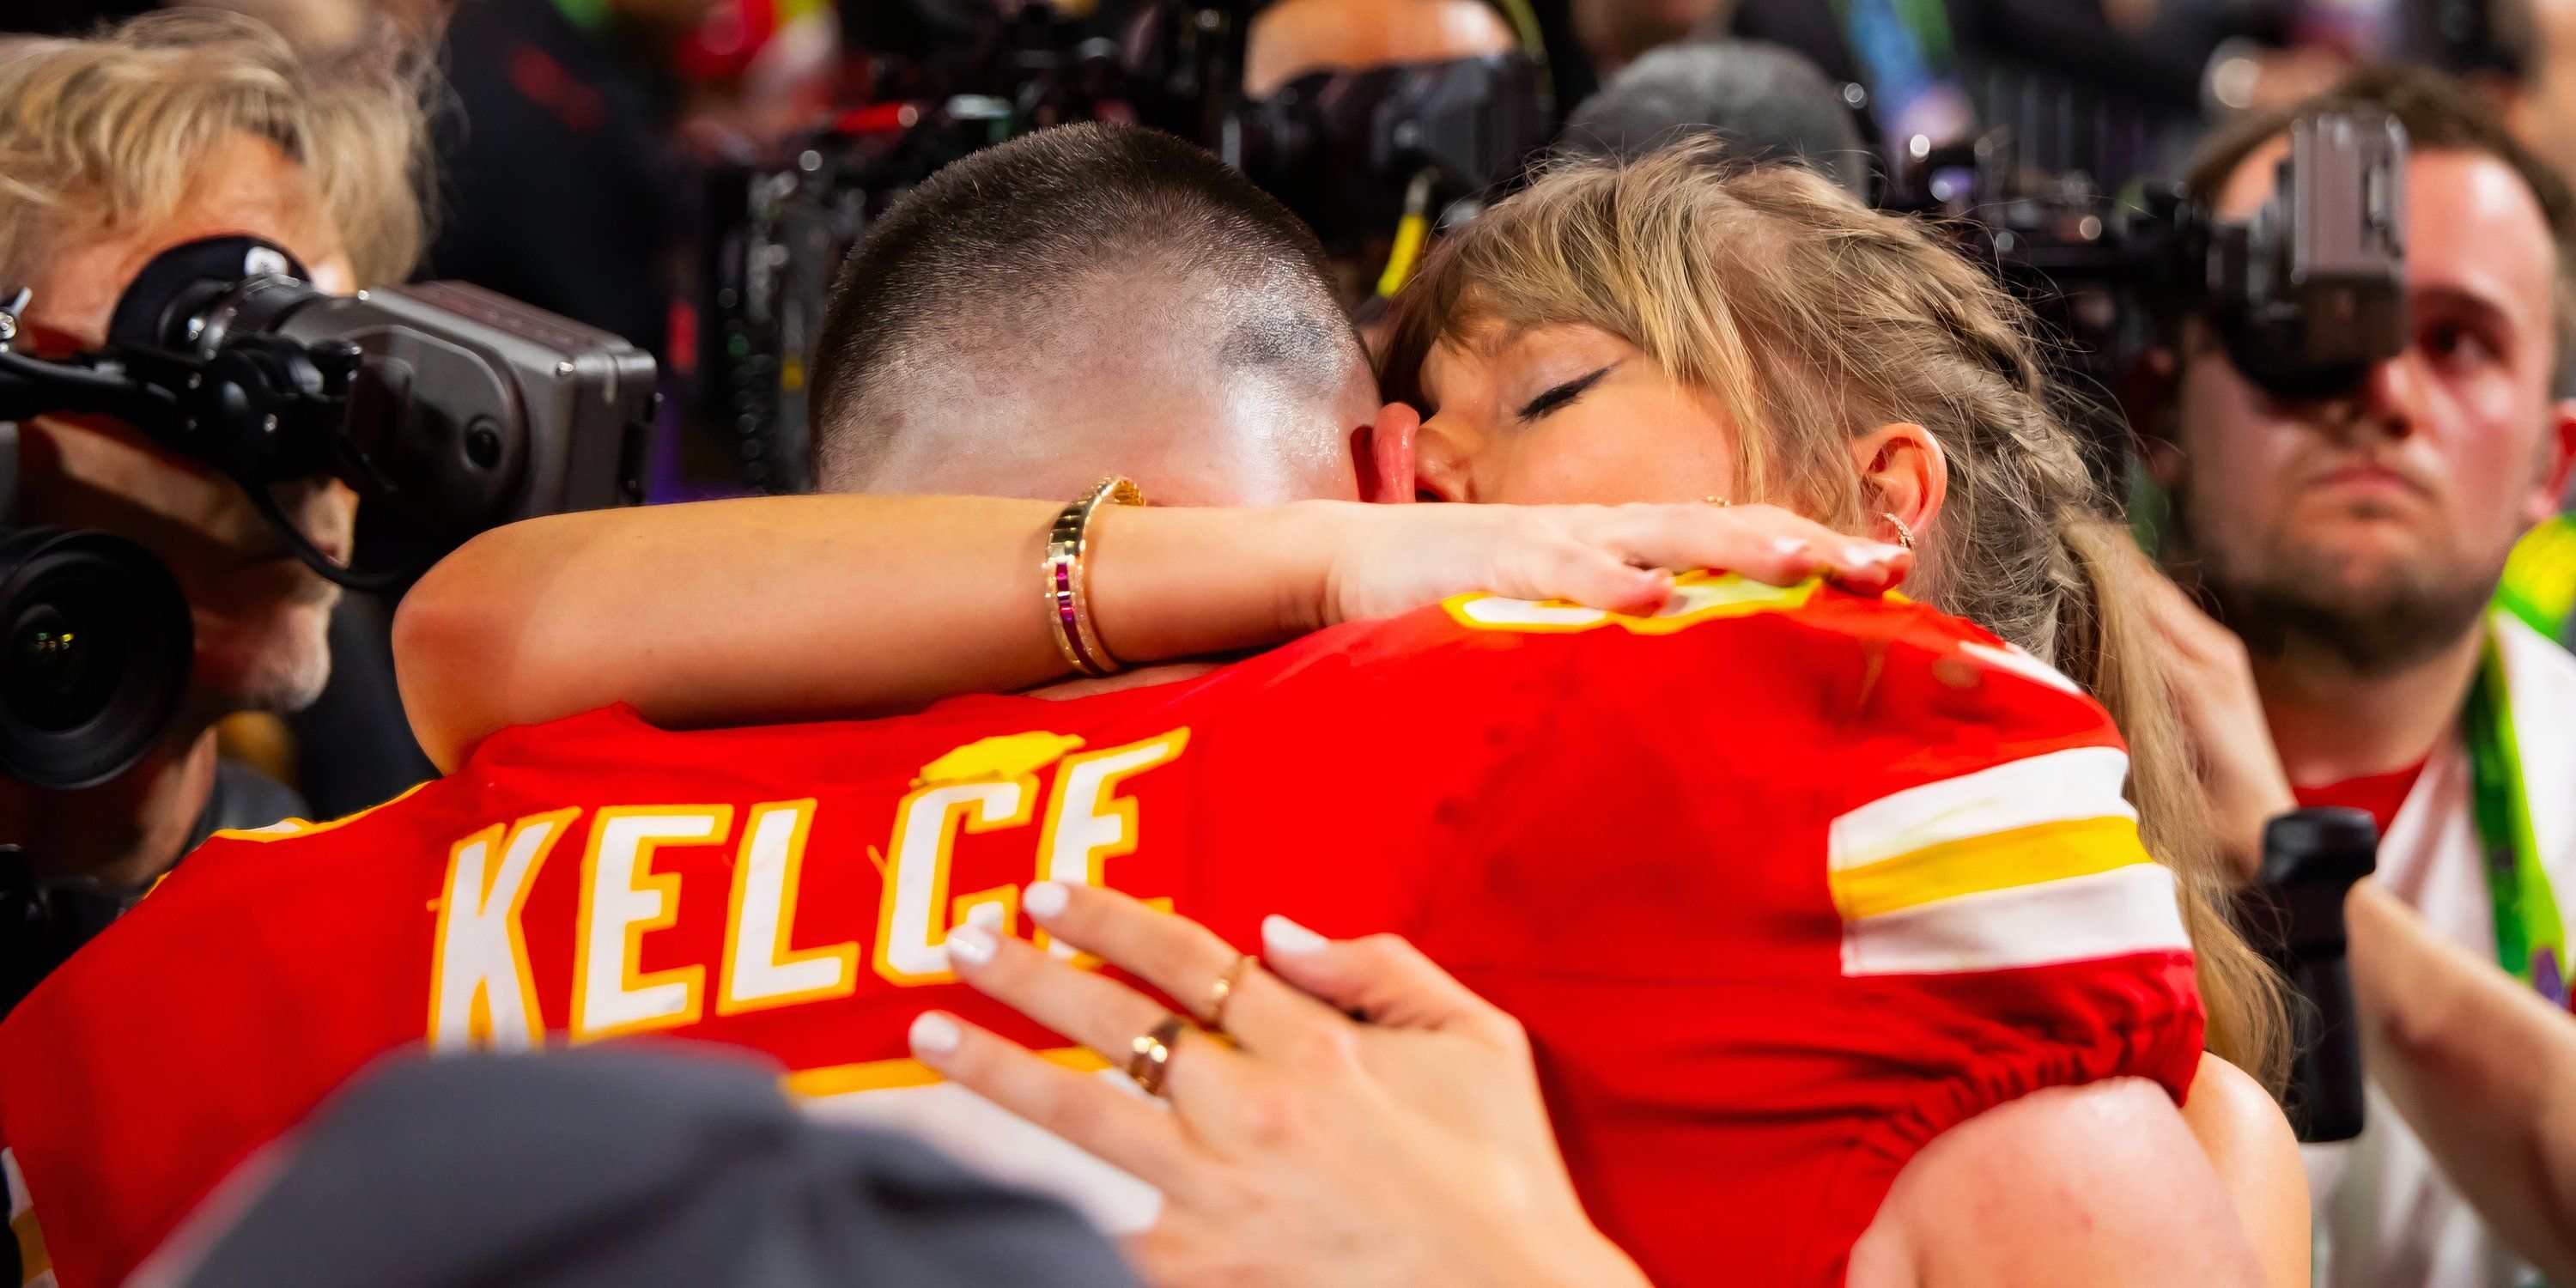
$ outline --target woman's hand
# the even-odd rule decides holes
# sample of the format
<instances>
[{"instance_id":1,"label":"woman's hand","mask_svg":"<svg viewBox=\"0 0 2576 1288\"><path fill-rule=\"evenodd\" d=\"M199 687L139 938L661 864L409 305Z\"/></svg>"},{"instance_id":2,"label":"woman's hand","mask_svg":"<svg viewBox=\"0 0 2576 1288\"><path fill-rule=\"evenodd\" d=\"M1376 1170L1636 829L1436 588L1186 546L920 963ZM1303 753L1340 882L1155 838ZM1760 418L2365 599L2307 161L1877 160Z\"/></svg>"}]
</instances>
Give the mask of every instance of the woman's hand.
<instances>
[{"instance_id":1,"label":"woman's hand","mask_svg":"<svg viewBox=\"0 0 2576 1288\"><path fill-rule=\"evenodd\" d=\"M1388 616L1474 590L1525 599L1561 599L1598 609L1649 614L1662 606L1674 586L1668 570L1719 569L1780 586L1823 575L1861 593L1881 593L1899 584L1911 568L1911 551L1833 531L1813 521L1771 505L1637 504L1611 506L1395 505L1334 507L1322 616L1326 624Z\"/></svg>"},{"instance_id":2,"label":"woman's hand","mask_svg":"<svg viewBox=\"0 0 2576 1288\"><path fill-rule=\"evenodd\" d=\"M2214 825L2241 882L2253 881L2261 864L2263 832L2269 820L2298 806L2270 734L2245 648L2239 638L2200 609L2141 553L2137 568L2155 633L2162 644L2171 694L2209 797Z\"/></svg>"},{"instance_id":3,"label":"woman's hand","mask_svg":"<svg viewBox=\"0 0 2576 1288\"><path fill-rule=\"evenodd\" d=\"M936 1071L1157 1186L1167 1198L1161 1219L1128 1249L1153 1284L1644 1286L1643 1276L1585 1218L1556 1149L1521 1027L1391 935L1336 943L1274 916L1264 924L1265 962L1253 962L1201 926L1102 889L1038 883L1022 903L1049 933L1132 971L1223 1031L1183 1028L1164 1065L1171 1114L1099 1077L1053 1065L1010 1041L941 1012L926 1012L912 1028L914 1055ZM951 963L966 983L1123 1066L1170 1011L1140 992L977 926L962 926L947 939Z\"/></svg>"}]
</instances>

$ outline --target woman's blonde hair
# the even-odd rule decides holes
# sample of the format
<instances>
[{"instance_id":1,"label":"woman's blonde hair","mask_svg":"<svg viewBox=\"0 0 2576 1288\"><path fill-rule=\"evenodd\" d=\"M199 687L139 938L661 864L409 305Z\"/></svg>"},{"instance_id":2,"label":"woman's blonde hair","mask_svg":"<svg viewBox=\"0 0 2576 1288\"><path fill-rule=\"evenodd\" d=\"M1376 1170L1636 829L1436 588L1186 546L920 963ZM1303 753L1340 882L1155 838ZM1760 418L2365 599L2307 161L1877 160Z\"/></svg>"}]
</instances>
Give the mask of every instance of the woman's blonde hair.
<instances>
[{"instance_id":1,"label":"woman's blonde hair","mask_svg":"<svg viewBox=\"0 0 2576 1288\"><path fill-rule=\"evenodd\" d=\"M1796 165L1729 168L1706 147L1679 147L1632 162L1587 162L1553 170L1438 247L1393 307L1384 361L1387 397L1419 403L1418 372L1432 348L1483 328L1586 324L1619 337L1713 401L1737 427L1738 499L1772 498L1848 532L1873 519L1848 443L1891 422L1919 422L1937 439L1948 463L1948 502L1921 542L1912 594L1984 626L2067 673L2107 707L2131 746L2131 787L2147 845L2177 875L2209 1020L2209 1047L2277 1088L2286 1073L2285 1021L2277 977L2235 931L2226 914L2228 885L2199 784L2167 695L2130 553L2073 435L2057 414L2027 311L1981 270L1911 220L1870 210L1832 183Z\"/></svg>"},{"instance_id":2,"label":"woman's blonde hair","mask_svg":"<svg viewBox=\"0 0 2576 1288\"><path fill-rule=\"evenodd\" d=\"M171 218L199 192L203 160L232 132L268 139L298 165L337 230L360 285L399 282L409 275L426 245L428 174L426 101L432 66L421 43L384 33L333 57L303 56L267 26L237 14L205 9L179 9L144 15L94 37L0 41L0 283L24 283L55 246L105 230L151 226Z\"/></svg>"}]
</instances>

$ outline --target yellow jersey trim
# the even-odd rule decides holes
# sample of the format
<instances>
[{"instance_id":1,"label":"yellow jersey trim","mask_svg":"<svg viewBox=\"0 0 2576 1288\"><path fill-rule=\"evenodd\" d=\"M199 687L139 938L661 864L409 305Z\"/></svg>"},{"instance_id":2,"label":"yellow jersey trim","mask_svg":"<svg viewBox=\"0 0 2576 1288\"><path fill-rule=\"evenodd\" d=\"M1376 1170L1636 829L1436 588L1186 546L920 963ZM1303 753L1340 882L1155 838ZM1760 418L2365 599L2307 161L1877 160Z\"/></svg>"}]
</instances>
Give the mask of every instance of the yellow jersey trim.
<instances>
[{"instance_id":1,"label":"yellow jersey trim","mask_svg":"<svg viewBox=\"0 0 2576 1288\"><path fill-rule=\"evenodd\" d=\"M1712 620L1794 610L1806 604L1823 584L1818 578L1787 587L1773 586L1734 574L1699 571L1677 577L1673 597L1659 613L1644 616L1613 613L1560 601L1530 601L1477 593L1454 596L1442 602L1451 619L1470 629L1534 634L1577 633L1613 625L1640 635L1672 634Z\"/></svg>"},{"instance_id":2,"label":"yellow jersey trim","mask_svg":"<svg viewBox=\"0 0 2576 1288\"><path fill-rule=\"evenodd\" d=\"M263 843L316 835L343 827L397 804L438 780L434 779L415 785L389 800L338 818L317 823L299 818L290 818L258 829L228 829L215 831L208 839L229 839Z\"/></svg>"},{"instance_id":3,"label":"yellow jersey trim","mask_svg":"<svg viewBox=\"0 0 2576 1288\"><path fill-rule=\"evenodd\" d=\"M2049 822L1950 842L1831 873L1829 879L1834 900L1846 920L1857 920L1971 894L2030 886L2152 862L2139 840L2135 822L2119 816Z\"/></svg>"}]
</instances>

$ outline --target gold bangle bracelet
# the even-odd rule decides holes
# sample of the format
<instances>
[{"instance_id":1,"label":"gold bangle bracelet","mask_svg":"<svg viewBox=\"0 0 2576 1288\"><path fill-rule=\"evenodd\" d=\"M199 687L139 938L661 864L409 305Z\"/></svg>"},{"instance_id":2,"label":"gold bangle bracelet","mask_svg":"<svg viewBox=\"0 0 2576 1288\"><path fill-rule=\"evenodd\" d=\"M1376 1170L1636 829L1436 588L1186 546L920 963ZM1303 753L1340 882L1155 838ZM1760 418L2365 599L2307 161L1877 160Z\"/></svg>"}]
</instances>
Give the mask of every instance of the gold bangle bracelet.
<instances>
[{"instance_id":1,"label":"gold bangle bracelet","mask_svg":"<svg viewBox=\"0 0 2576 1288\"><path fill-rule=\"evenodd\" d=\"M1048 606L1050 624L1059 652L1073 669L1087 676L1101 677L1119 673L1125 667L1101 642L1092 623L1087 594L1087 562L1092 518L1103 505L1141 506L1144 500L1132 481L1122 476L1112 476L1060 511L1051 527L1042 563L1043 587Z\"/></svg>"}]
</instances>

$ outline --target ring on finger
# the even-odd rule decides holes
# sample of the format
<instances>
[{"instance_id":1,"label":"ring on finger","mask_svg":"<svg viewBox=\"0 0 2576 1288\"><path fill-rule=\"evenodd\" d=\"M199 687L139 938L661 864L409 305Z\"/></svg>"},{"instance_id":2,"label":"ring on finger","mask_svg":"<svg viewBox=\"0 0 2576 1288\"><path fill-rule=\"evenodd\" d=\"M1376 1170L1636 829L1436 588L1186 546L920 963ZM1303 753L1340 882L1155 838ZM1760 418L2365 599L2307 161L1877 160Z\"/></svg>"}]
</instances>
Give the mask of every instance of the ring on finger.
<instances>
[{"instance_id":1,"label":"ring on finger","mask_svg":"<svg viewBox=\"0 0 2576 1288\"><path fill-rule=\"evenodd\" d=\"M1177 1014L1168 1014L1151 1029L1134 1039L1131 1055L1125 1067L1125 1074L1149 1096L1161 1096L1173 1051L1183 1031L1192 1026L1186 1018Z\"/></svg>"},{"instance_id":2,"label":"ring on finger","mask_svg":"<svg viewBox=\"0 0 2576 1288\"><path fill-rule=\"evenodd\" d=\"M1227 1006L1245 972L1256 964L1256 958L1250 954L1241 954L1218 976L1212 985L1207 1003L1201 1010L1205 1026L1220 1034L1225 1032L1225 1014Z\"/></svg>"}]
</instances>

